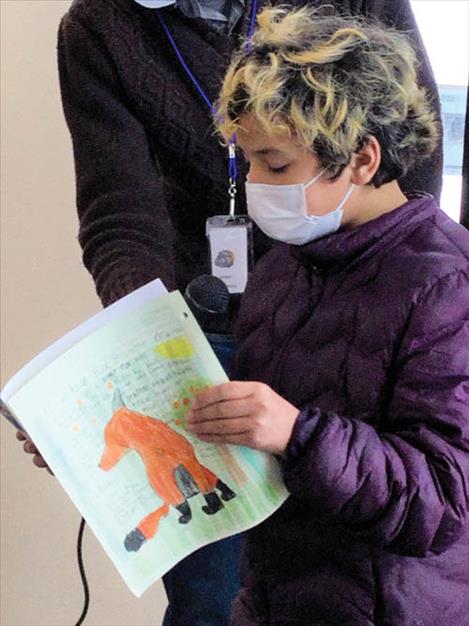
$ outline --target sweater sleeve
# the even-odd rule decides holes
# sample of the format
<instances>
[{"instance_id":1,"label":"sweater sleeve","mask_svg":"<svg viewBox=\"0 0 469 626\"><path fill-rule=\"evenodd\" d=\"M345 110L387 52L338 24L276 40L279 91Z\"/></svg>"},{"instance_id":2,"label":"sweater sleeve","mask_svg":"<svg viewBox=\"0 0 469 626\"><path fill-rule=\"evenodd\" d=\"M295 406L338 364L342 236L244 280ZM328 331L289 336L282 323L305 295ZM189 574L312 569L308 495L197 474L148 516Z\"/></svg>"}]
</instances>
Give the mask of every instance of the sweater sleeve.
<instances>
[{"instance_id":1,"label":"sweater sleeve","mask_svg":"<svg viewBox=\"0 0 469 626\"><path fill-rule=\"evenodd\" d=\"M156 277L162 278L168 288L175 287L172 240L174 235L165 200L163 180L156 155L151 151L143 126L130 109L111 58L98 35L85 23L69 13L63 19L59 28L58 47L58 62L63 109L72 138L75 162L79 226L79 240L83 250L83 259L95 282L98 294L105 306Z\"/></svg>"},{"instance_id":2,"label":"sweater sleeve","mask_svg":"<svg viewBox=\"0 0 469 626\"><path fill-rule=\"evenodd\" d=\"M441 127L441 109L437 86L427 53L414 16L409 0L355 0L360 5L355 8L370 18L375 18L385 25L393 27L397 30L405 33L411 40L419 63L417 75L419 85L425 88L428 94L432 107ZM422 191L432 194L439 201L442 185L443 163L443 156L442 131L437 148L428 160L424 160L398 181L404 192Z\"/></svg>"},{"instance_id":3,"label":"sweater sleeve","mask_svg":"<svg viewBox=\"0 0 469 626\"><path fill-rule=\"evenodd\" d=\"M397 366L393 373L392 397L386 414L375 422L384 425L377 429L360 420L321 411L313 406L305 407L299 417L282 463L286 486L299 499L306 499L324 515L346 525L362 540L402 555L423 557L430 553L441 553L461 536L469 521L469 277L467 272L459 271L446 277L431 288L414 307L400 350Z\"/></svg>"}]
</instances>

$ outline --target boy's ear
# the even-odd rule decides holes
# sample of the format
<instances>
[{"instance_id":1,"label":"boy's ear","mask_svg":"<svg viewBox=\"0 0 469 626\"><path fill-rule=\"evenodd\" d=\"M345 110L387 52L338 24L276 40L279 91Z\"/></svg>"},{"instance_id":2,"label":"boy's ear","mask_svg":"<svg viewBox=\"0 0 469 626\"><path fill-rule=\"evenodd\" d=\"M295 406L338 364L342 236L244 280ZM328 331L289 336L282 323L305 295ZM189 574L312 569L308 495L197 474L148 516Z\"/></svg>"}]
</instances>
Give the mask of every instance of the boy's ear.
<instances>
[{"instance_id":1,"label":"boy's ear","mask_svg":"<svg viewBox=\"0 0 469 626\"><path fill-rule=\"evenodd\" d=\"M374 136L370 136L367 142L358 152L354 153L350 164L351 168L351 182L358 185L364 185L369 183L374 176L381 162L381 151L379 143Z\"/></svg>"}]
</instances>

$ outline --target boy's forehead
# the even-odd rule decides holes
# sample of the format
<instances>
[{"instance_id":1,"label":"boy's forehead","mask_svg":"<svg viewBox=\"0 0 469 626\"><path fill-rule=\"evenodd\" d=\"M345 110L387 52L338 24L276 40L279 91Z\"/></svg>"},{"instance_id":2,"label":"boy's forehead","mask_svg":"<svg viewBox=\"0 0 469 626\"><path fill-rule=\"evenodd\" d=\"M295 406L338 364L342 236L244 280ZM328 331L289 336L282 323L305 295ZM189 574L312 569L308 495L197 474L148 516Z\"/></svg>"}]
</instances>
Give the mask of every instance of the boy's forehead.
<instances>
[{"instance_id":1,"label":"boy's forehead","mask_svg":"<svg viewBox=\"0 0 469 626\"><path fill-rule=\"evenodd\" d=\"M287 152L291 152L298 148L291 139L281 135L275 136L267 134L260 123L252 116L246 116L241 122L240 126L237 131L237 142L241 149L247 152L273 156Z\"/></svg>"}]
</instances>

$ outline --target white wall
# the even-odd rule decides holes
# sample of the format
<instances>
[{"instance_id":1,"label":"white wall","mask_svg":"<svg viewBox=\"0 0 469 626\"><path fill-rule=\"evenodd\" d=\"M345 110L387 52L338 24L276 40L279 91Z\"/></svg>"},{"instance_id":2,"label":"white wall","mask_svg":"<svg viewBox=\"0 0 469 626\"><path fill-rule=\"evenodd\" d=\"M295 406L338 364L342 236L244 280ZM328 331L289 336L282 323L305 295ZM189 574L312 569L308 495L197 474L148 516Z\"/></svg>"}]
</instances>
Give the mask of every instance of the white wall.
<instances>
[{"instance_id":1,"label":"white wall","mask_svg":"<svg viewBox=\"0 0 469 626\"><path fill-rule=\"evenodd\" d=\"M1 227L1 385L40 350L100 308L91 279L82 265L79 247L76 241L77 228L71 143L61 111L56 64L56 32L60 18L70 5L69 0L1 0L1 162L2 166ZM11 426L2 419L1 431L1 626L63 626L75 623L82 609L82 590L76 563L75 545L80 516L56 480L45 471L37 469L22 449ZM88 528L84 540L84 558L91 589L91 603L87 626L153 626L161 624L166 601L159 582L138 601L129 591Z\"/></svg>"}]
</instances>

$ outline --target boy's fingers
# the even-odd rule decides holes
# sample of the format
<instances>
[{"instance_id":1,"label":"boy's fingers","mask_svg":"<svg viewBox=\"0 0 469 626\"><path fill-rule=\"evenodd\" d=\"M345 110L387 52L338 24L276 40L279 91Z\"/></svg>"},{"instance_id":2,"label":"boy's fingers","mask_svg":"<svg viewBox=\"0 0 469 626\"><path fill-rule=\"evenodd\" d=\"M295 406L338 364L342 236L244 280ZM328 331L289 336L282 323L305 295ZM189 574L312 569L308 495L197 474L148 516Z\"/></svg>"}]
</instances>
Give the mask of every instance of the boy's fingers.
<instances>
[{"instance_id":1,"label":"boy's fingers","mask_svg":"<svg viewBox=\"0 0 469 626\"><path fill-rule=\"evenodd\" d=\"M234 434L232 435L200 435L199 439L207 443L223 444L244 445L244 446L248 445L247 434Z\"/></svg>"},{"instance_id":2,"label":"boy's fingers","mask_svg":"<svg viewBox=\"0 0 469 626\"><path fill-rule=\"evenodd\" d=\"M245 398L251 394L253 390L253 383L241 381L230 381L211 388L197 395L193 403L193 408L200 409L215 403L220 402Z\"/></svg>"},{"instance_id":3,"label":"boy's fingers","mask_svg":"<svg viewBox=\"0 0 469 626\"><path fill-rule=\"evenodd\" d=\"M235 418L246 417L250 415L252 411L251 402L248 398L239 400L223 401L209 405L203 408L191 410L188 415L189 423L194 423L203 422L208 420L221 419L231 419Z\"/></svg>"},{"instance_id":4,"label":"boy's fingers","mask_svg":"<svg viewBox=\"0 0 469 626\"><path fill-rule=\"evenodd\" d=\"M39 454L35 454L35 455L33 458L33 462L37 467L44 468L48 467L46 463L43 458Z\"/></svg>"},{"instance_id":5,"label":"boy's fingers","mask_svg":"<svg viewBox=\"0 0 469 626\"><path fill-rule=\"evenodd\" d=\"M50 475L54 476L54 475L34 444L23 432L17 430L16 434L16 438L20 441L24 442L23 447L24 451L30 454L34 454L33 460L33 464L39 468L46 468Z\"/></svg>"},{"instance_id":6,"label":"boy's fingers","mask_svg":"<svg viewBox=\"0 0 469 626\"><path fill-rule=\"evenodd\" d=\"M189 430L198 436L201 435L227 435L247 433L252 427L252 420L248 417L242 417L234 419L229 419L221 420L217 419L195 424L189 424Z\"/></svg>"},{"instance_id":7,"label":"boy's fingers","mask_svg":"<svg viewBox=\"0 0 469 626\"><path fill-rule=\"evenodd\" d=\"M36 447L30 440L26 440L23 446L24 451L30 454L36 454L38 451Z\"/></svg>"},{"instance_id":8,"label":"boy's fingers","mask_svg":"<svg viewBox=\"0 0 469 626\"><path fill-rule=\"evenodd\" d=\"M45 468L51 476L55 476L54 474L43 458L43 457L38 454L36 454L33 458L33 463L39 468Z\"/></svg>"}]
</instances>

